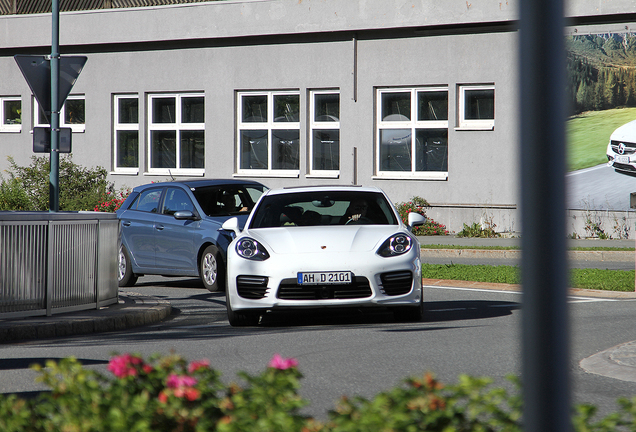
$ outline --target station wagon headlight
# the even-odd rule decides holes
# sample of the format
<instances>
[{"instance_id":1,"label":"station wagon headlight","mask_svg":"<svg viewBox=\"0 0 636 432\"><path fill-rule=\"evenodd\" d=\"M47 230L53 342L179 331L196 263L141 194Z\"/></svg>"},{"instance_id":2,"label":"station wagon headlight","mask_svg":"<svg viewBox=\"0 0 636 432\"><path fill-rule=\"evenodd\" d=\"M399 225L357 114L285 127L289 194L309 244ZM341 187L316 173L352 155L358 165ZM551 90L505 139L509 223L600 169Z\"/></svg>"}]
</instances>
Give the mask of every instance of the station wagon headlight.
<instances>
[{"instance_id":1,"label":"station wagon headlight","mask_svg":"<svg viewBox=\"0 0 636 432\"><path fill-rule=\"evenodd\" d=\"M269 258L269 255L265 248L260 243L253 239L247 237L239 240L236 245L236 250L239 256L247 259L259 261L263 261Z\"/></svg>"},{"instance_id":2,"label":"station wagon headlight","mask_svg":"<svg viewBox=\"0 0 636 432\"><path fill-rule=\"evenodd\" d=\"M408 236L404 234L400 233L392 236L385 241L378 250L377 254L383 257L389 257L394 256L401 255L408 252L412 247L412 239Z\"/></svg>"}]
</instances>

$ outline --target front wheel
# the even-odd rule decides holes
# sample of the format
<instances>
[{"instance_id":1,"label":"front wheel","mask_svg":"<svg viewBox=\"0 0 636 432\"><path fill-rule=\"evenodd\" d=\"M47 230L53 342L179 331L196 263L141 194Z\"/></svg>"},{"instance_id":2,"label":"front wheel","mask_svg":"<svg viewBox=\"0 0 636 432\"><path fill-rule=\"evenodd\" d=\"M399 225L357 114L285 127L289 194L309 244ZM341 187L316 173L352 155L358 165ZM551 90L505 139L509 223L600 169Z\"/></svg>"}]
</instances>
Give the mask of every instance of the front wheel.
<instances>
[{"instance_id":1,"label":"front wheel","mask_svg":"<svg viewBox=\"0 0 636 432\"><path fill-rule=\"evenodd\" d=\"M252 311L236 311L232 309L229 293L226 293L226 305L228 320L231 326L237 327L250 326L254 326L258 325L260 318L260 312Z\"/></svg>"},{"instance_id":2,"label":"front wheel","mask_svg":"<svg viewBox=\"0 0 636 432\"><path fill-rule=\"evenodd\" d=\"M395 319L400 322L419 322L423 319L424 315L424 310L423 299L424 298L420 297L420 301L418 306L410 306L396 307L393 311Z\"/></svg>"},{"instance_id":3,"label":"front wheel","mask_svg":"<svg viewBox=\"0 0 636 432\"><path fill-rule=\"evenodd\" d=\"M118 257L118 287L129 287L134 285L137 281L138 277L132 271L131 261L130 256L125 246L121 245L119 250Z\"/></svg>"},{"instance_id":4,"label":"front wheel","mask_svg":"<svg viewBox=\"0 0 636 432\"><path fill-rule=\"evenodd\" d=\"M201 279L205 288L212 292L221 291L225 287L222 283L224 272L224 268L220 259L220 255L217 248L211 244L204 251L201 257L199 271Z\"/></svg>"}]
</instances>

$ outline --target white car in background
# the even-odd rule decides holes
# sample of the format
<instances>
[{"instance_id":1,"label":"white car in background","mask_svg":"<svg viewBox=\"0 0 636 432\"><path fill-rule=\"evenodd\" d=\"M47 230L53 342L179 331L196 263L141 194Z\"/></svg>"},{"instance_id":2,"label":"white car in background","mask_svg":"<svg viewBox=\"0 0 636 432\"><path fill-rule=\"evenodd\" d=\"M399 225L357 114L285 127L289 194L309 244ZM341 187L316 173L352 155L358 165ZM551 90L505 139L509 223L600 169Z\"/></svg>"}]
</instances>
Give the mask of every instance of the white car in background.
<instances>
[{"instance_id":1,"label":"white car in background","mask_svg":"<svg viewBox=\"0 0 636 432\"><path fill-rule=\"evenodd\" d=\"M257 325L262 312L286 309L352 307L391 307L399 320L421 321L423 311L421 279L420 246L410 228L425 223L425 217L415 213L409 214L408 225L403 224L396 209L383 191L377 188L348 186L328 186L324 187L300 187L266 191L255 206L242 231L238 219L228 219L222 229L234 231L237 237L229 246L227 252L227 277L226 302L229 321L232 326Z\"/></svg>"},{"instance_id":2,"label":"white car in background","mask_svg":"<svg viewBox=\"0 0 636 432\"><path fill-rule=\"evenodd\" d=\"M611 134L606 153L608 160L608 166L613 167L616 172L627 175L636 176L636 120L623 125L618 128Z\"/></svg>"}]
</instances>

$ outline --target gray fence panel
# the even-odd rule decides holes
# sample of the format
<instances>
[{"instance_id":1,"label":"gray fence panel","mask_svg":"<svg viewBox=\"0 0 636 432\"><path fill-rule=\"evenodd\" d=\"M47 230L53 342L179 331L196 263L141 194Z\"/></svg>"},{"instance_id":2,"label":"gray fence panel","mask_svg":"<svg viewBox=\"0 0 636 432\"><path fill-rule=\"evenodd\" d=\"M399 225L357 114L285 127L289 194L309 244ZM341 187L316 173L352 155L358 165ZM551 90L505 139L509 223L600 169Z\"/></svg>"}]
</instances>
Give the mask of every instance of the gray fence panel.
<instances>
[{"instance_id":1,"label":"gray fence panel","mask_svg":"<svg viewBox=\"0 0 636 432\"><path fill-rule=\"evenodd\" d=\"M45 315L94 308L118 302L117 267L117 256L119 224L115 214L91 212L68 212L54 213L32 212L0 212L0 319L39 315Z\"/></svg>"}]
</instances>

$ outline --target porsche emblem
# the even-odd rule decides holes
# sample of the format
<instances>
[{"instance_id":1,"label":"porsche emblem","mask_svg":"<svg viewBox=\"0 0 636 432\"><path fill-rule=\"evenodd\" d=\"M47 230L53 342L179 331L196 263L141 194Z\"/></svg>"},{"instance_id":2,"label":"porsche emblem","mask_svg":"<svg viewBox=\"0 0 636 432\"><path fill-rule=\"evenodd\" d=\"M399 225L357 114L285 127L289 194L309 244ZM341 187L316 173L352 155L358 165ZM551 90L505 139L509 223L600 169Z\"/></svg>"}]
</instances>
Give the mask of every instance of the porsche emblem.
<instances>
[{"instance_id":1,"label":"porsche emblem","mask_svg":"<svg viewBox=\"0 0 636 432\"><path fill-rule=\"evenodd\" d=\"M324 249L322 250L326 249L326 246L321 246L321 249Z\"/></svg>"}]
</instances>

